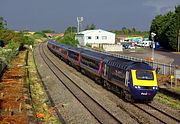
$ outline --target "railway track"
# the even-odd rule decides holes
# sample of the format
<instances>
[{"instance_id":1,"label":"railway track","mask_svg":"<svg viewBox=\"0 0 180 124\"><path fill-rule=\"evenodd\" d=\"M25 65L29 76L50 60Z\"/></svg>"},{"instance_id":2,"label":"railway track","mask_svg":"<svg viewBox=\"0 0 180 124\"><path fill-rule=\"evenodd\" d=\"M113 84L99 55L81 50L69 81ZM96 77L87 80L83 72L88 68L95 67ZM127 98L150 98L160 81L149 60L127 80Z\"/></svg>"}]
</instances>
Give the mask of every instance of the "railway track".
<instances>
[{"instance_id":1,"label":"railway track","mask_svg":"<svg viewBox=\"0 0 180 124\"><path fill-rule=\"evenodd\" d=\"M174 117L176 116L171 115L164 111L151 104L143 104L138 103L134 104L131 104L142 111L147 114L154 118L154 119L159 121L160 123L167 124L175 124L180 123L180 118L178 117Z\"/></svg>"},{"instance_id":2,"label":"railway track","mask_svg":"<svg viewBox=\"0 0 180 124\"><path fill-rule=\"evenodd\" d=\"M170 90L172 89L163 88L159 87L159 92L160 92L175 99L180 100L180 93L176 91Z\"/></svg>"},{"instance_id":3,"label":"railway track","mask_svg":"<svg viewBox=\"0 0 180 124\"><path fill-rule=\"evenodd\" d=\"M59 81L63 83L63 84L76 98L92 115L95 119L96 118L99 123L104 124L118 124L123 123L119 120L109 112L102 106L90 96L82 89L77 85L76 84L66 73L57 66L56 65L53 61L51 61L50 57L43 48L45 44L41 44L39 47L39 52L44 61L47 65L48 67L54 74L59 80Z\"/></svg>"}]
</instances>

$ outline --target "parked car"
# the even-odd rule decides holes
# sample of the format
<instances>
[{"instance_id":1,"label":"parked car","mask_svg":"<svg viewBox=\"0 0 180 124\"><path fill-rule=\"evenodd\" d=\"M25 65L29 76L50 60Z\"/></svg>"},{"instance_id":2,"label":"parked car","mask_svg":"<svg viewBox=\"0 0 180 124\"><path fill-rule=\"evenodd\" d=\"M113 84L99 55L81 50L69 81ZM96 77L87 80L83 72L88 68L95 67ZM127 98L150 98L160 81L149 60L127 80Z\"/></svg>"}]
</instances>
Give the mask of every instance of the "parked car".
<instances>
[{"instance_id":1,"label":"parked car","mask_svg":"<svg viewBox=\"0 0 180 124\"><path fill-rule=\"evenodd\" d=\"M129 44L125 44L124 43L123 48L128 49L129 48Z\"/></svg>"},{"instance_id":2,"label":"parked car","mask_svg":"<svg viewBox=\"0 0 180 124\"><path fill-rule=\"evenodd\" d=\"M131 42L127 42L129 43L123 44L123 48L126 49L135 49L135 44Z\"/></svg>"}]
</instances>

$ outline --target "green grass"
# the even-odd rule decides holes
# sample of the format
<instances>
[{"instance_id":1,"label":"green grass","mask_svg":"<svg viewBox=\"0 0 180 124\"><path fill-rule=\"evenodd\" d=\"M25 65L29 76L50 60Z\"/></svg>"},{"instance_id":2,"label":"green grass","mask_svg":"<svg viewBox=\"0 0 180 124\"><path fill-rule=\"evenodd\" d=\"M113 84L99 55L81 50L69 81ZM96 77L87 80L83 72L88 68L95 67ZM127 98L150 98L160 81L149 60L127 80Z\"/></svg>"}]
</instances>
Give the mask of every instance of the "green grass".
<instances>
[{"instance_id":1,"label":"green grass","mask_svg":"<svg viewBox=\"0 0 180 124\"><path fill-rule=\"evenodd\" d=\"M177 87L176 87L171 88L177 92L180 92L180 87L179 86Z\"/></svg>"},{"instance_id":2,"label":"green grass","mask_svg":"<svg viewBox=\"0 0 180 124\"><path fill-rule=\"evenodd\" d=\"M171 97L165 95L161 93L158 93L155 97L155 99L159 101L159 102L167 105L175 109L180 109L180 100L177 100Z\"/></svg>"}]
</instances>

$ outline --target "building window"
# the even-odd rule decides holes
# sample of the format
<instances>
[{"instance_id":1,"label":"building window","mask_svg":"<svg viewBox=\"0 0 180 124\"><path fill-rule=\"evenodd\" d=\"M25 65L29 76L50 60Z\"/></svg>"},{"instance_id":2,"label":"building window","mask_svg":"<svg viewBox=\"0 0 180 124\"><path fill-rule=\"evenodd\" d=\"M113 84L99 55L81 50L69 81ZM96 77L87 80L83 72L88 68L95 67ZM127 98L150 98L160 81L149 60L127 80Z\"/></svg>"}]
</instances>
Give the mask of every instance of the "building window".
<instances>
[{"instance_id":1,"label":"building window","mask_svg":"<svg viewBox=\"0 0 180 124\"><path fill-rule=\"evenodd\" d=\"M107 36L102 36L102 40L106 40L107 38Z\"/></svg>"},{"instance_id":2,"label":"building window","mask_svg":"<svg viewBox=\"0 0 180 124\"><path fill-rule=\"evenodd\" d=\"M95 39L98 40L99 38L99 36L95 36Z\"/></svg>"},{"instance_id":3,"label":"building window","mask_svg":"<svg viewBox=\"0 0 180 124\"><path fill-rule=\"evenodd\" d=\"M91 39L91 36L87 36L87 39Z\"/></svg>"}]
</instances>

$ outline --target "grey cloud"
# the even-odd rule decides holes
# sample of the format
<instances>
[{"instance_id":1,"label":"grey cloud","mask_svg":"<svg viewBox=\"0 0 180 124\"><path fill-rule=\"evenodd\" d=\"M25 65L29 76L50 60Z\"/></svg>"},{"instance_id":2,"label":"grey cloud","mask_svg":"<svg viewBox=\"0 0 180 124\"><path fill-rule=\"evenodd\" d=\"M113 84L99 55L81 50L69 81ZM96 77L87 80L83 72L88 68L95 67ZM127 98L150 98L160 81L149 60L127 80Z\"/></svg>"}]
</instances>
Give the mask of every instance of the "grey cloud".
<instances>
[{"instance_id":1,"label":"grey cloud","mask_svg":"<svg viewBox=\"0 0 180 124\"><path fill-rule=\"evenodd\" d=\"M163 14L169 11L174 11L175 7L176 6L180 4L180 0L146 0L143 5L147 6L154 7L155 11L155 14Z\"/></svg>"}]
</instances>

